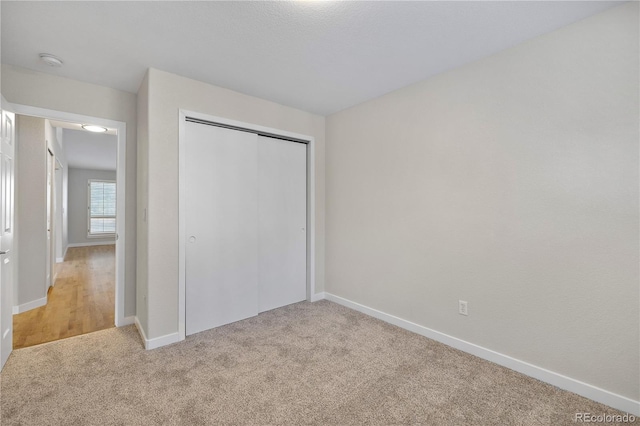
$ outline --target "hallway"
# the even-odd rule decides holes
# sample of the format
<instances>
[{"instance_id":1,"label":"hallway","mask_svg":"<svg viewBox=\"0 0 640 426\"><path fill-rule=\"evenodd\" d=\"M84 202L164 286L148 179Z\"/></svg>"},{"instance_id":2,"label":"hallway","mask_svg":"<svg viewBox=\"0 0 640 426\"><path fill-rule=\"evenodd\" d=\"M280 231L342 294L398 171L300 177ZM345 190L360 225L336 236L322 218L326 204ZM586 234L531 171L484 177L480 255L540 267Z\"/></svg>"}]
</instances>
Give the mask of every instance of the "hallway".
<instances>
[{"instance_id":1,"label":"hallway","mask_svg":"<svg viewBox=\"0 0 640 426\"><path fill-rule=\"evenodd\" d=\"M17 349L87 333L114 327L115 285L115 245L92 246L69 248L64 262L56 265L57 275L55 286L49 289L47 305L13 316L13 348Z\"/></svg>"}]
</instances>

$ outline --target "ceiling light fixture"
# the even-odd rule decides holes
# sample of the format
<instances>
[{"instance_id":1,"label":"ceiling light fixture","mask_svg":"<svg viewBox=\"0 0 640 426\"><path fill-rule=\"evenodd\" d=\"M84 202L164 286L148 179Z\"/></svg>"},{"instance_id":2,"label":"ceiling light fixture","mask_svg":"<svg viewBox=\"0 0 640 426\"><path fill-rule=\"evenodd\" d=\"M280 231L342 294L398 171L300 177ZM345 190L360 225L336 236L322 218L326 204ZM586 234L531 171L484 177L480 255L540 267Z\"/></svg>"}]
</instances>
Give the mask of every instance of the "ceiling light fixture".
<instances>
[{"instance_id":1,"label":"ceiling light fixture","mask_svg":"<svg viewBox=\"0 0 640 426\"><path fill-rule=\"evenodd\" d=\"M81 127L86 130L91 132L102 133L107 132L108 129L104 127L95 125L91 125L83 124Z\"/></svg>"},{"instance_id":2,"label":"ceiling light fixture","mask_svg":"<svg viewBox=\"0 0 640 426\"><path fill-rule=\"evenodd\" d=\"M48 65L48 66L55 67L60 67L63 65L63 61L59 58L53 55L46 53L41 53L39 56L41 61Z\"/></svg>"}]
</instances>

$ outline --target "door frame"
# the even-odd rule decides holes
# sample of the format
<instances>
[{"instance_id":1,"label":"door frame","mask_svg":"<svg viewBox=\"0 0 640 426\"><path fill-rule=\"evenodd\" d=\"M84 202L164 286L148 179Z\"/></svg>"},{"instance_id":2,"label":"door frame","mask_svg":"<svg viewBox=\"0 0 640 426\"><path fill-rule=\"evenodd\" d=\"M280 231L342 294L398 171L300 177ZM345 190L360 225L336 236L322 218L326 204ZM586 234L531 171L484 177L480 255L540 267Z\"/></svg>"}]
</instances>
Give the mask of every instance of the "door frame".
<instances>
[{"instance_id":1,"label":"door frame","mask_svg":"<svg viewBox=\"0 0 640 426\"><path fill-rule=\"evenodd\" d=\"M47 273L49 277L45 287L45 297L48 297L49 288L54 286L55 282L55 266L56 262L55 237L56 230L55 223L56 216L55 207L55 166L57 158L52 147L50 147L51 141L47 141L46 151L47 159L47 191L48 195L47 206L47 219L49 227L47 232L49 233L49 241L47 250L48 258L47 262L49 266Z\"/></svg>"},{"instance_id":2,"label":"door frame","mask_svg":"<svg viewBox=\"0 0 640 426\"><path fill-rule=\"evenodd\" d=\"M315 301L315 248L316 236L315 203L315 186L316 182L315 169L315 138L310 136L220 117L183 109L179 109L178 113L179 123L179 136L178 140L179 150L179 273L178 300L178 335L180 340L184 340L186 336L186 301L185 297L186 275L186 218L184 213L186 208L185 155L185 147L186 143L185 128L187 118L192 118L228 127L290 139L297 140L307 145L307 235L307 290L306 300L310 302Z\"/></svg>"},{"instance_id":3,"label":"door frame","mask_svg":"<svg viewBox=\"0 0 640 426\"><path fill-rule=\"evenodd\" d=\"M109 128L115 128L117 132L117 160L116 167L117 193L116 245L116 274L115 297L115 313L114 318L116 327L132 324L132 317L125 317L125 294L126 226L126 122L79 114L54 110L26 105L12 104L13 111L18 115L24 115L38 117L47 119L80 123L87 122Z\"/></svg>"}]
</instances>

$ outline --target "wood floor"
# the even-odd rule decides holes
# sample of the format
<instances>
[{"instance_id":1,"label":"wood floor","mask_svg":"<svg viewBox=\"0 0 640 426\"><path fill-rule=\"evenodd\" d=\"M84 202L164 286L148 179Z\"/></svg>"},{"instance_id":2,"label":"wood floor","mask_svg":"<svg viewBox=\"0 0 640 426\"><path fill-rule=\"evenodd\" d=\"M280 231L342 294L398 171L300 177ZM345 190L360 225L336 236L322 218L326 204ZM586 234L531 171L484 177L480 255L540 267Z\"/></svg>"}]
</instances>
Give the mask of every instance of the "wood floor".
<instances>
[{"instance_id":1,"label":"wood floor","mask_svg":"<svg viewBox=\"0 0 640 426\"><path fill-rule=\"evenodd\" d=\"M115 285L115 245L96 246L69 248L64 262L56 265L57 275L55 286L49 289L47 305L13 316L13 342L14 350L64 338L114 327Z\"/></svg>"}]
</instances>

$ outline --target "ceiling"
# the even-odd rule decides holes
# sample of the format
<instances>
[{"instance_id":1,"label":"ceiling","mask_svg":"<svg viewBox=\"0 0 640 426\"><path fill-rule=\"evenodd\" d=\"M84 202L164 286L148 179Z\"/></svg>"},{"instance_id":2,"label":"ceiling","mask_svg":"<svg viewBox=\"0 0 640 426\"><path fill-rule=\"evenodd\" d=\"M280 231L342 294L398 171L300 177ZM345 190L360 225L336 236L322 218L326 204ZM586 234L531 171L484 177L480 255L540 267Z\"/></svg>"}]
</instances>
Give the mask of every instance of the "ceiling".
<instances>
[{"instance_id":1,"label":"ceiling","mask_svg":"<svg viewBox=\"0 0 640 426\"><path fill-rule=\"evenodd\" d=\"M207 1L79 2L15 2L3 0L1 6L1 60L5 63L136 93L146 69L153 67L322 115L327 115L489 55L623 3L590 1L424 2L211 2ZM38 53L51 53L64 59L63 68L52 68L38 62Z\"/></svg>"},{"instance_id":2,"label":"ceiling","mask_svg":"<svg viewBox=\"0 0 640 426\"><path fill-rule=\"evenodd\" d=\"M75 123L63 121L49 120L52 126L57 128L77 130L91 134L95 134L82 128L82 125L93 124L91 123ZM106 129L108 130L102 134L117 135L117 129Z\"/></svg>"},{"instance_id":3,"label":"ceiling","mask_svg":"<svg viewBox=\"0 0 640 426\"><path fill-rule=\"evenodd\" d=\"M117 158L117 136L104 133L101 134L88 132L84 130L75 130L67 127L63 127L63 133L62 142L66 159L69 168L77 168L99 170L116 170ZM51 124L55 127L57 122L52 121Z\"/></svg>"}]
</instances>

